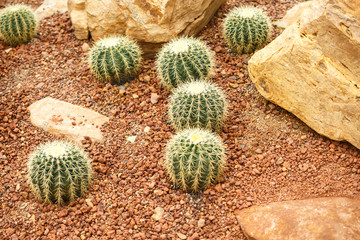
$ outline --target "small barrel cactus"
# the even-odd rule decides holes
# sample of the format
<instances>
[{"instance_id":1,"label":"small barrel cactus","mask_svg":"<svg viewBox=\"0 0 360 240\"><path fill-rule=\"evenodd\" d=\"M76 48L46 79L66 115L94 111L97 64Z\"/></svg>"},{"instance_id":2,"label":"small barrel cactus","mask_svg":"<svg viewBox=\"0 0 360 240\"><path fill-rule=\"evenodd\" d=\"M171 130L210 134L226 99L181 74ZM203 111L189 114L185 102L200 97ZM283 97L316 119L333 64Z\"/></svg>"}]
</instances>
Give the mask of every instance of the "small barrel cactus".
<instances>
[{"instance_id":1,"label":"small barrel cactus","mask_svg":"<svg viewBox=\"0 0 360 240\"><path fill-rule=\"evenodd\" d=\"M126 82L128 80L138 71L141 64L142 59L141 55L142 53L140 48L138 44L133 40L127 37L123 36L114 36L105 38L95 43L95 44L91 49L89 59L90 69L94 74L97 79L103 82L118 83Z\"/></svg>"},{"instance_id":2,"label":"small barrel cactus","mask_svg":"<svg viewBox=\"0 0 360 240\"><path fill-rule=\"evenodd\" d=\"M205 43L197 39L188 37L184 37L179 39L173 40L163 46L157 57L157 73L163 85L170 89L175 87L184 82L194 79L209 79L212 73L214 61L214 54Z\"/></svg>"},{"instance_id":3,"label":"small barrel cactus","mask_svg":"<svg viewBox=\"0 0 360 240\"><path fill-rule=\"evenodd\" d=\"M36 35L38 28L38 24L33 11L30 7L22 4L18 4L16 5L12 5L5 8L0 11L0 35L2 35L2 39L7 43L12 46L16 46L30 41Z\"/></svg>"},{"instance_id":4,"label":"small barrel cactus","mask_svg":"<svg viewBox=\"0 0 360 240\"><path fill-rule=\"evenodd\" d=\"M176 88L172 94L169 106L169 115L171 123L177 130L181 130L185 128L191 128L195 127L206 128L215 131L219 130L223 123L227 115L227 102L222 90L222 89L216 86L212 83L209 82L203 81L194 81L183 84Z\"/></svg>"},{"instance_id":5,"label":"small barrel cactus","mask_svg":"<svg viewBox=\"0 0 360 240\"><path fill-rule=\"evenodd\" d=\"M201 191L207 189L209 185L216 182L221 176L224 170L226 162L225 157L225 149L221 139L210 131L198 128L194 128L192 129L187 129L174 136L167 146L165 158L165 166L172 182L177 186L181 187L184 191L191 192Z\"/></svg>"},{"instance_id":6,"label":"small barrel cactus","mask_svg":"<svg viewBox=\"0 0 360 240\"><path fill-rule=\"evenodd\" d=\"M223 28L223 32L226 42L230 48L234 51L239 54L246 53L246 54L251 53L261 47L270 39L272 31L272 27L271 22L269 18L261 9L254 7L246 6L248 7L241 7L233 9L226 17L224 21Z\"/></svg>"},{"instance_id":7,"label":"small barrel cactus","mask_svg":"<svg viewBox=\"0 0 360 240\"><path fill-rule=\"evenodd\" d=\"M40 145L30 156L28 163L28 181L31 188L37 198L49 203L55 203L60 205L68 203L79 197L84 196L86 190L91 181L92 169L90 160L83 151L69 142L59 141L55 141Z\"/></svg>"}]
</instances>

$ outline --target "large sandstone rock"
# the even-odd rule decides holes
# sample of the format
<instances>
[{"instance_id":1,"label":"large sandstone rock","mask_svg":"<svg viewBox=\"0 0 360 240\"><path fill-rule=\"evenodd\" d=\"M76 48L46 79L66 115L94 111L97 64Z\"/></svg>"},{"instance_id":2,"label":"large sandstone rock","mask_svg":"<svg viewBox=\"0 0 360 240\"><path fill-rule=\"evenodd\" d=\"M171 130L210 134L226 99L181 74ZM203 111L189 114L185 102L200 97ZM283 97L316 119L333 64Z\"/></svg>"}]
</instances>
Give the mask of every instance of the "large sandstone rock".
<instances>
[{"instance_id":1,"label":"large sandstone rock","mask_svg":"<svg viewBox=\"0 0 360 240\"><path fill-rule=\"evenodd\" d=\"M87 39L90 33L93 39L97 40L106 36L116 34L126 35L138 40L147 56L153 55L162 44L180 35L193 35L198 33L210 20L221 4L227 0L125 0L68 0L68 7L75 32L76 37L80 39Z\"/></svg>"},{"instance_id":2,"label":"large sandstone rock","mask_svg":"<svg viewBox=\"0 0 360 240\"><path fill-rule=\"evenodd\" d=\"M302 2L296 5L286 13L286 14L282 19L275 22L275 25L281 28L285 28L296 22L301 18L303 22L305 20L314 18L314 16L318 14L318 11L321 11L322 6L317 2L319 1L305 1L307 2ZM356 0L340 0L338 1L341 6L341 7L346 8L349 13L353 15L360 16L360 1Z\"/></svg>"},{"instance_id":3,"label":"large sandstone rock","mask_svg":"<svg viewBox=\"0 0 360 240\"><path fill-rule=\"evenodd\" d=\"M314 4L313 1L305 1L307 2L303 2L299 3L289 10L283 18L279 20L274 23L277 27L284 28L288 27L289 26L299 20L299 19L302 14L304 18L307 14L307 16L311 16L312 13L317 13L316 9L319 5L318 4Z\"/></svg>"},{"instance_id":4,"label":"large sandstone rock","mask_svg":"<svg viewBox=\"0 0 360 240\"><path fill-rule=\"evenodd\" d=\"M109 121L109 118L92 110L88 109L62 101L48 97L34 103L29 107L30 117L32 124L48 132L59 136L63 136L80 144L82 140L90 138L94 142L99 142L103 141L103 137L100 128L103 124Z\"/></svg>"},{"instance_id":5,"label":"large sandstone rock","mask_svg":"<svg viewBox=\"0 0 360 240\"><path fill-rule=\"evenodd\" d=\"M330 0L322 1L313 1L317 6L313 8L318 10L301 17L293 24L286 29L281 35L266 47L255 54L249 62L249 72L252 80L261 94L267 99L291 112L320 134L335 140L347 140L355 146L360 149L360 13L360 2L356 0Z\"/></svg>"},{"instance_id":6,"label":"large sandstone rock","mask_svg":"<svg viewBox=\"0 0 360 240\"><path fill-rule=\"evenodd\" d=\"M360 236L360 201L346 198L320 198L316 199L290 201L273 203L263 206L255 206L240 211L236 217L242 229L249 240L358 240Z\"/></svg>"}]
</instances>

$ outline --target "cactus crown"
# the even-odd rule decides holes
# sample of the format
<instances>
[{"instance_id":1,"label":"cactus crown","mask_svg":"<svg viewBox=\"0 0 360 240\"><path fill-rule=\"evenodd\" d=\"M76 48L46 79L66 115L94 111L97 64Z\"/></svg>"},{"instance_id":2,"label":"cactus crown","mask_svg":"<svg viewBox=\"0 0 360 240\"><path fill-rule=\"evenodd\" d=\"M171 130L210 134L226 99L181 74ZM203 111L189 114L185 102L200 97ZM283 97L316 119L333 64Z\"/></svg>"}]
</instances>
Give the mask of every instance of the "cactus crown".
<instances>
[{"instance_id":1,"label":"cactus crown","mask_svg":"<svg viewBox=\"0 0 360 240\"><path fill-rule=\"evenodd\" d=\"M32 9L28 6L21 4L12 5L5 8L0 11L0 31L3 40L7 43L12 46L16 46L30 41L34 37L36 33L38 28L38 24Z\"/></svg>"},{"instance_id":2,"label":"cactus crown","mask_svg":"<svg viewBox=\"0 0 360 240\"><path fill-rule=\"evenodd\" d=\"M121 83L126 81L138 71L141 64L142 59L141 54L141 50L137 43L133 40L127 37L123 36L114 36L105 38L95 43L90 52L89 61L90 67L92 71L97 79L104 82Z\"/></svg>"},{"instance_id":3,"label":"cactus crown","mask_svg":"<svg viewBox=\"0 0 360 240\"><path fill-rule=\"evenodd\" d=\"M272 31L272 27L271 22L269 18L261 9L254 7L246 6L248 7L241 7L233 9L226 17L224 21L223 30L224 37L226 42L231 49L239 54L246 53L251 53L262 46L270 39Z\"/></svg>"},{"instance_id":4,"label":"cactus crown","mask_svg":"<svg viewBox=\"0 0 360 240\"><path fill-rule=\"evenodd\" d=\"M221 88L218 87L214 84L203 80L199 80L181 84L173 93L169 105L169 115L171 123L177 130L181 130L187 128L200 127L215 131L219 130L225 121L227 114L227 103L226 98Z\"/></svg>"},{"instance_id":5,"label":"cactus crown","mask_svg":"<svg viewBox=\"0 0 360 240\"><path fill-rule=\"evenodd\" d=\"M79 197L84 196L86 190L91 181L92 168L90 161L84 152L69 142L59 141L55 141L40 145L30 156L28 163L28 181L31 188L37 198L49 203L56 203L60 205L70 202Z\"/></svg>"},{"instance_id":6,"label":"cactus crown","mask_svg":"<svg viewBox=\"0 0 360 240\"><path fill-rule=\"evenodd\" d=\"M209 131L203 129L195 128L193 129L187 129L174 136L167 146L165 157L165 166L172 182L177 186L188 192L194 192L204 190L209 187L209 185L216 182L222 174L224 170L226 161L225 158L225 149L221 139L217 136Z\"/></svg>"},{"instance_id":7,"label":"cactus crown","mask_svg":"<svg viewBox=\"0 0 360 240\"><path fill-rule=\"evenodd\" d=\"M180 84L191 80L192 79L200 79L207 80L211 76L214 63L214 54L205 43L197 39L190 37L183 37L171 41L163 46L161 50L158 54L156 63L157 65L157 73L163 85L170 89L176 87Z\"/></svg>"}]
</instances>

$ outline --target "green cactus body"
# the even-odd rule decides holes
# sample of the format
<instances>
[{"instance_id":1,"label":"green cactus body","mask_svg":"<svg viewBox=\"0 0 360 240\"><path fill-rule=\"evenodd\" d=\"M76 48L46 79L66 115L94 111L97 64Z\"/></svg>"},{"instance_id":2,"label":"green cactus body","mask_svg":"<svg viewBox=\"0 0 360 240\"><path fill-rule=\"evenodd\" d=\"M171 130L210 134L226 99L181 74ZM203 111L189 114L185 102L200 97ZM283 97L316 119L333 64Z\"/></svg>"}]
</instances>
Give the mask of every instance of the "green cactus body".
<instances>
[{"instance_id":1,"label":"green cactus body","mask_svg":"<svg viewBox=\"0 0 360 240\"><path fill-rule=\"evenodd\" d=\"M224 21L223 28L223 32L226 42L231 49L239 54L246 53L251 53L263 46L266 42L270 39L272 31L272 27L271 22L269 18L261 9L254 7L240 7L232 10L226 17Z\"/></svg>"},{"instance_id":2,"label":"green cactus body","mask_svg":"<svg viewBox=\"0 0 360 240\"><path fill-rule=\"evenodd\" d=\"M217 132L222 126L227 115L227 104L225 96L223 93L222 89L209 82L203 81L193 81L191 82L185 83L176 88L172 94L169 106L169 115L172 125L178 130L196 127L206 128Z\"/></svg>"},{"instance_id":3,"label":"green cactus body","mask_svg":"<svg viewBox=\"0 0 360 240\"><path fill-rule=\"evenodd\" d=\"M215 183L221 176L224 170L226 162L225 157L225 149L221 139L210 131L203 129L195 128L193 129L187 129L174 136L167 146L165 160L165 166L172 182L177 186L188 192L202 191L208 188L210 184Z\"/></svg>"},{"instance_id":4,"label":"green cactus body","mask_svg":"<svg viewBox=\"0 0 360 240\"><path fill-rule=\"evenodd\" d=\"M32 9L28 6L21 4L9 6L0 11L0 31L3 40L7 43L12 46L16 46L30 41L34 37L37 32L38 24Z\"/></svg>"},{"instance_id":5,"label":"green cactus body","mask_svg":"<svg viewBox=\"0 0 360 240\"><path fill-rule=\"evenodd\" d=\"M84 196L86 190L91 181L92 169L90 160L82 150L70 143L59 141L55 141L40 145L30 156L28 163L28 181L31 188L36 197L39 199L49 203L55 203L60 205L68 203L79 197Z\"/></svg>"},{"instance_id":6,"label":"green cactus body","mask_svg":"<svg viewBox=\"0 0 360 240\"><path fill-rule=\"evenodd\" d=\"M170 89L175 87L184 82L194 79L201 79L206 80L211 77L214 61L214 54L205 43L195 38L184 37L165 44L157 56L157 73L163 85Z\"/></svg>"},{"instance_id":7,"label":"green cactus body","mask_svg":"<svg viewBox=\"0 0 360 240\"><path fill-rule=\"evenodd\" d=\"M90 52L89 61L90 67L92 71L97 79L103 82L120 83L128 81L130 77L137 73L141 64L142 59L141 54L141 50L137 43L131 39L127 37L123 36L119 36L115 37L108 37L101 40L95 43Z\"/></svg>"}]
</instances>

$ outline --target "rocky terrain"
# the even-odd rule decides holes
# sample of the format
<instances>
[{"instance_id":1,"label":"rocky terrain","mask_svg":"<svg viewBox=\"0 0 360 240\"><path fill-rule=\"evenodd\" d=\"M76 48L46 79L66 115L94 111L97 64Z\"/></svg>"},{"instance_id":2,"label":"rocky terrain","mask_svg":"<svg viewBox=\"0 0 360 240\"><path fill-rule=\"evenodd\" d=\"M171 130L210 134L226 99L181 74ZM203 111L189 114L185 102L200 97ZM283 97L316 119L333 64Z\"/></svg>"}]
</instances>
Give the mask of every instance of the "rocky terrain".
<instances>
[{"instance_id":1,"label":"rocky terrain","mask_svg":"<svg viewBox=\"0 0 360 240\"><path fill-rule=\"evenodd\" d=\"M292 114L265 100L258 92L249 77L248 64L251 55L238 56L230 52L222 38L221 25L226 13L237 5L249 4L264 8L273 21L282 18L287 10L300 1L292 0L252 0L229 0L218 11L207 26L198 34L199 38L207 42L216 55L216 67L213 81L220 85L227 94L229 103L229 117L221 134L227 149L227 169L221 181L204 192L197 194L188 194L170 184L163 165L164 150L167 142L174 133L168 121L167 107L169 92L160 85L156 73L155 60L145 60L139 75L130 82L120 86L100 83L90 74L87 62L89 46L93 46L93 40L77 40L68 13L54 15L43 20L37 37L29 43L13 48L0 41L0 239L208 239L246 239L236 217L238 211L252 206L280 201L295 200L322 197L347 197L360 200L360 151L348 143L333 141L316 133ZM100 127L105 141L93 143L85 139L81 143L90 156L95 171L94 180L85 198L79 199L64 207L40 203L32 194L26 181L26 164L28 155L38 144L58 138L31 124L28 106L46 97L50 97L88 108L109 117L109 122ZM43 1L22 1L36 7ZM273 39L283 31L276 29ZM8 4L21 1L4 1Z\"/></svg>"}]
</instances>

